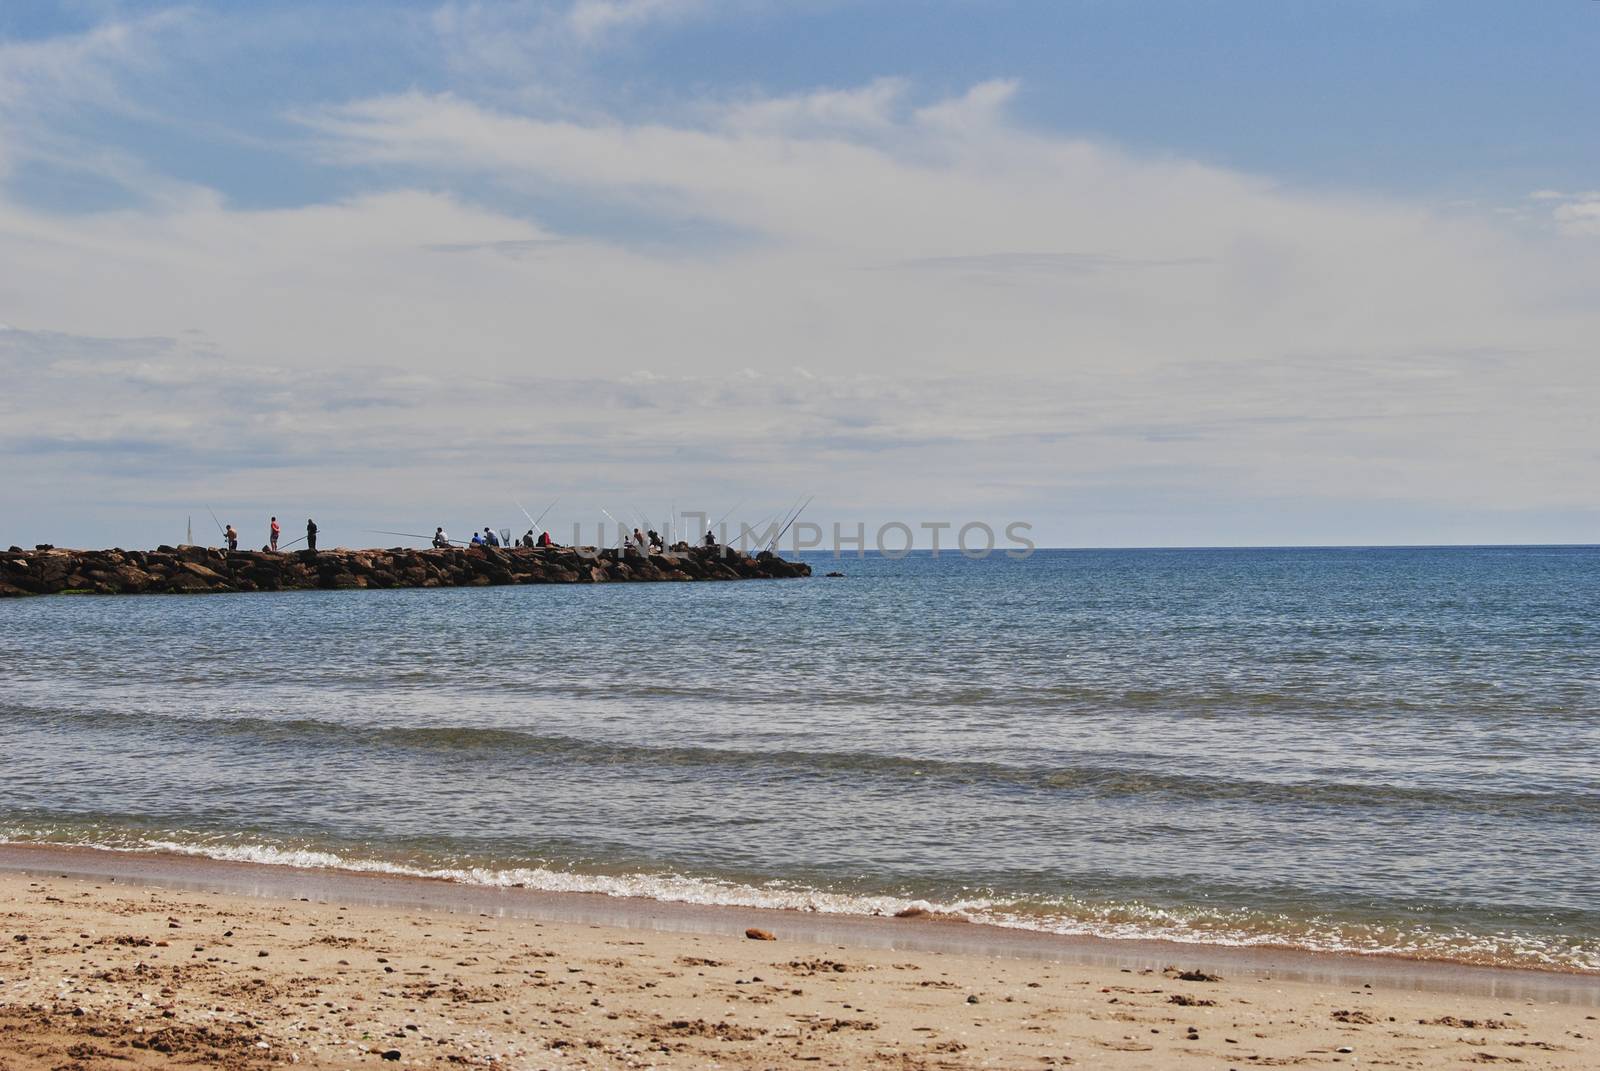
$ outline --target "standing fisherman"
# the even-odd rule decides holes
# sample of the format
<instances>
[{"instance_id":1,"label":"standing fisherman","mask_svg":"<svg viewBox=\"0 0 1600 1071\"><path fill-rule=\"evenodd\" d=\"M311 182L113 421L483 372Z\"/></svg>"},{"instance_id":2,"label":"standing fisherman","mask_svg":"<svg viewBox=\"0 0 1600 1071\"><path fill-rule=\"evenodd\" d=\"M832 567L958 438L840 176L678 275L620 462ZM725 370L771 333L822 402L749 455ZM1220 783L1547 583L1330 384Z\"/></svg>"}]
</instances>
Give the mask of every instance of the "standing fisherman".
<instances>
[{"instance_id":1,"label":"standing fisherman","mask_svg":"<svg viewBox=\"0 0 1600 1071\"><path fill-rule=\"evenodd\" d=\"M238 533L231 524L227 525L224 533L227 549L231 552L237 551L238 537Z\"/></svg>"},{"instance_id":2,"label":"standing fisherman","mask_svg":"<svg viewBox=\"0 0 1600 1071\"><path fill-rule=\"evenodd\" d=\"M317 534L319 530L313 519L308 519L306 529L307 550L316 552L316 544Z\"/></svg>"},{"instance_id":3,"label":"standing fisherman","mask_svg":"<svg viewBox=\"0 0 1600 1071\"><path fill-rule=\"evenodd\" d=\"M275 515L270 522L270 533L269 546L271 551L276 552L278 548L279 537L281 529Z\"/></svg>"}]
</instances>

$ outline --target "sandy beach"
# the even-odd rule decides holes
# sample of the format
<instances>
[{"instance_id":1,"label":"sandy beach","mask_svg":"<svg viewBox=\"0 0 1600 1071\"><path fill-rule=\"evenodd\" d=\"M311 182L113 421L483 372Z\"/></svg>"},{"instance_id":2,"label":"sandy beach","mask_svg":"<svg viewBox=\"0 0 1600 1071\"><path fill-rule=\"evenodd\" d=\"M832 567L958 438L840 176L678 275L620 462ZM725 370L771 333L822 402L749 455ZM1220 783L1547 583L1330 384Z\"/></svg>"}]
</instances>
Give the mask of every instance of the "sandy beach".
<instances>
[{"instance_id":1,"label":"sandy beach","mask_svg":"<svg viewBox=\"0 0 1600 1071\"><path fill-rule=\"evenodd\" d=\"M210 890L190 872L169 883L144 875L83 874L90 853L31 851L29 869L0 871L5 920L0 950L0 1067L6 1070L197 1065L232 1067L491 1064L515 1068L630 1067L1164 1068L1353 1064L1416 1068L1501 1064L1532 1068L1586 1068L1600 1062L1594 979L1551 977L1559 1000L1483 993L1482 971L1456 986L1450 973L1386 975L1383 962L1350 960L1322 981L1273 976L1266 959L1224 975L1197 968L1206 951L1175 957L1164 969L794 938L795 926L772 925L773 941L750 938L751 912L703 911L678 930L499 915L442 883L432 883L432 907L362 902L360 876L330 891L311 874L263 873L257 896L227 890L242 868L220 871ZM918 926L919 920L874 920L885 926Z\"/></svg>"}]
</instances>

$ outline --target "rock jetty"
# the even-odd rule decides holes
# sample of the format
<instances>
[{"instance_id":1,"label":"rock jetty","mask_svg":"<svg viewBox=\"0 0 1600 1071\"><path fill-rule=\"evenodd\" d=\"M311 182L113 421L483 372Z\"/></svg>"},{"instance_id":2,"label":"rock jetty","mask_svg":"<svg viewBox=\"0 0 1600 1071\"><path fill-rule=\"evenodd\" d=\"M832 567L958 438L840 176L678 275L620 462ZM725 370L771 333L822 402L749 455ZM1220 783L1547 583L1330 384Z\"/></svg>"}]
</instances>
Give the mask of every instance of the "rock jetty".
<instances>
[{"instance_id":1,"label":"rock jetty","mask_svg":"<svg viewBox=\"0 0 1600 1071\"><path fill-rule=\"evenodd\" d=\"M482 548L295 551L225 551L197 546L163 546L154 551L41 549L0 551L0 597L51 594L142 594L381 588L460 587L520 584L773 579L811 576L810 567L766 552L751 556L730 548L693 548L647 556L630 551L559 548Z\"/></svg>"}]
</instances>

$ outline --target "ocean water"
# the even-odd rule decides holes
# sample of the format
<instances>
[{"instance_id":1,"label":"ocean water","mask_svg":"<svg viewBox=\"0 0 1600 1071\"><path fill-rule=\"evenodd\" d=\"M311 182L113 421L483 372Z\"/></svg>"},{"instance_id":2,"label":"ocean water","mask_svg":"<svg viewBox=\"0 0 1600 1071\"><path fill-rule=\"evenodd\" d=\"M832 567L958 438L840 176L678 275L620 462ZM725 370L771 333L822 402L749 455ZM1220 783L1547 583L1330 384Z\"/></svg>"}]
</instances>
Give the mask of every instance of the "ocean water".
<instances>
[{"instance_id":1,"label":"ocean water","mask_svg":"<svg viewBox=\"0 0 1600 1071\"><path fill-rule=\"evenodd\" d=\"M871 914L917 904L983 921L1059 932L1376 952L1600 972L1600 548L1042 551L1027 559L812 557L818 576L805 581L150 597L64 597L0 602L0 838L449 876L464 881Z\"/></svg>"}]
</instances>

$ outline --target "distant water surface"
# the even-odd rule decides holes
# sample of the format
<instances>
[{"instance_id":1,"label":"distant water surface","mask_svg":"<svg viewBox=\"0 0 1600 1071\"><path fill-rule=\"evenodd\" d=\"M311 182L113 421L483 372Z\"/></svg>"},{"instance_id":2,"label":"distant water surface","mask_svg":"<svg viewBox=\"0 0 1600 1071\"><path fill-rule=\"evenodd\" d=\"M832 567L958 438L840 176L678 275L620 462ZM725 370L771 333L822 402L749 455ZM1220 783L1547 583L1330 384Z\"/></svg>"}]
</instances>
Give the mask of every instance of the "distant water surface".
<instances>
[{"instance_id":1,"label":"distant water surface","mask_svg":"<svg viewBox=\"0 0 1600 1071\"><path fill-rule=\"evenodd\" d=\"M172 850L239 859L438 874L468 881L853 912L891 911L915 902L985 921L1054 931L1378 952L1600 972L1600 547L1037 552L1032 558L811 559L844 580L144 597L61 597L0 602L0 839Z\"/></svg>"}]
</instances>

